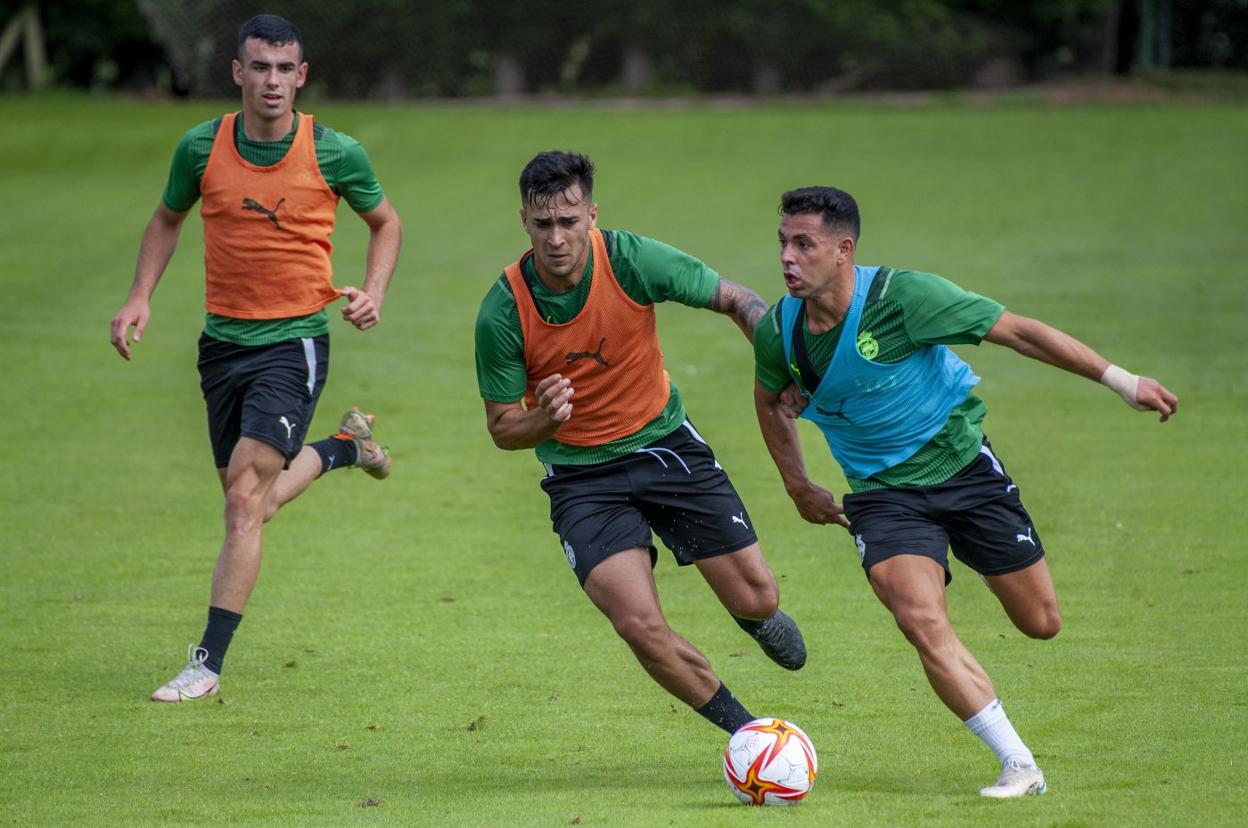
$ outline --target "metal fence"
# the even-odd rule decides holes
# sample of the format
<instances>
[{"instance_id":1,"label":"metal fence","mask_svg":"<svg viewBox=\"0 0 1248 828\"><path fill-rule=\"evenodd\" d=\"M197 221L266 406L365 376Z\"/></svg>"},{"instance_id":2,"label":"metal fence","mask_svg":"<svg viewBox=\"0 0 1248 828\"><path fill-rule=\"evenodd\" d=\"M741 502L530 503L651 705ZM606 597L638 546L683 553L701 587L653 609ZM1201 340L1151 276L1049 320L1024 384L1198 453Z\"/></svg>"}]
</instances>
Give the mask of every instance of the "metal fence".
<instances>
[{"instance_id":1,"label":"metal fence","mask_svg":"<svg viewBox=\"0 0 1248 828\"><path fill-rule=\"evenodd\" d=\"M1066 0L1058 17L983 14L974 3L927 0L689 0L677 3L648 0L583 0L576 4L530 4L504 0L450 0L422 3L374 0L345 4L329 0L257 2L250 0L139 0L139 4L183 84L199 95L233 95L228 67L241 21L260 11L285 15L303 30L312 90L336 97L399 98L551 93L634 94L825 92L864 88L914 89L1016 82L1051 63L1093 61L1110 45L1103 0Z\"/></svg>"},{"instance_id":2,"label":"metal fence","mask_svg":"<svg viewBox=\"0 0 1248 828\"><path fill-rule=\"evenodd\" d=\"M1069 76L1184 67L1222 68L1248 73L1248 0L713 0L580 0L575 4L524 4L509 0L359 0L349 3L325 0L25 0L0 13L0 90L35 88L48 81L60 86L119 87L209 96L234 96L228 68L241 22L262 11L287 16L303 29L311 73L309 94L341 98L393 99L547 94L622 95L767 94L999 86Z\"/></svg>"}]
</instances>

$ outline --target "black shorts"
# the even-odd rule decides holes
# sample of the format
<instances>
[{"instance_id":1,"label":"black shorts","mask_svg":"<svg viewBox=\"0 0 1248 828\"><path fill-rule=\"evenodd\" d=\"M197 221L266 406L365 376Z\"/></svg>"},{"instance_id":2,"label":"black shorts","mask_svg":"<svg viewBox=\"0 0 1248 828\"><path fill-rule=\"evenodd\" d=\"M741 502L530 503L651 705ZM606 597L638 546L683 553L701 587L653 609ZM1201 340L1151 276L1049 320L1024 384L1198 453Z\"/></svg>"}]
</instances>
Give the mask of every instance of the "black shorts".
<instances>
[{"instance_id":1,"label":"black shorts","mask_svg":"<svg viewBox=\"0 0 1248 828\"><path fill-rule=\"evenodd\" d=\"M952 578L946 551L951 547L955 557L982 576L999 575L1023 569L1045 557L1042 542L1020 498L1019 490L993 453L986 439L977 458L948 480L934 486L880 489L846 495L843 504L865 571L877 563L900 554L915 554L932 558L945 568L947 584Z\"/></svg>"},{"instance_id":2,"label":"black shorts","mask_svg":"<svg viewBox=\"0 0 1248 828\"><path fill-rule=\"evenodd\" d=\"M270 444L284 455L287 465L299 453L327 377L329 348L328 335L293 339L270 345L243 346L200 335L198 364L201 380L201 388L207 409L210 439L216 468L225 468L240 437L248 437Z\"/></svg>"},{"instance_id":3,"label":"black shorts","mask_svg":"<svg viewBox=\"0 0 1248 828\"><path fill-rule=\"evenodd\" d=\"M638 547L650 548L652 567L658 558L651 531L657 533L681 566L746 548L758 541L747 511L710 448L687 419L676 431L626 456L595 465L549 465L541 486L550 498L553 529L560 538L565 556L582 586L593 567L614 553Z\"/></svg>"}]
</instances>

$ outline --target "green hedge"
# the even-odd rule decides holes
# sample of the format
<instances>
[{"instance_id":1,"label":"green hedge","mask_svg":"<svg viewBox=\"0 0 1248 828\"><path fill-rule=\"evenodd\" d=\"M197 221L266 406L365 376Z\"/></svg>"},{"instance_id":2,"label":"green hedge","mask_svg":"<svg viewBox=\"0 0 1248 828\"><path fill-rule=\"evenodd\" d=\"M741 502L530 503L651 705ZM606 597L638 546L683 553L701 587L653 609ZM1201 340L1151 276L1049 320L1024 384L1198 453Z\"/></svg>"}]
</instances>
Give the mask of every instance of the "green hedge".
<instances>
[{"instance_id":1,"label":"green hedge","mask_svg":"<svg viewBox=\"0 0 1248 828\"><path fill-rule=\"evenodd\" d=\"M1155 34L1157 8L1171 8L1165 33L1173 66L1248 69L1248 11L1243 0L1178 3L1167 0L689 0L678 4L657 0L583 0L575 5L524 4L511 0L362 0L348 4L317 0L41 0L47 46L57 83L65 86L158 88L201 95L234 95L228 68L240 23L258 11L287 15L302 28L313 73L311 92L334 97L459 97L507 93L587 94L754 93L943 88L1045 79L1061 72L1128 71L1137 63L1142 26ZM10 60L0 85L11 89L21 85L20 60Z\"/></svg>"}]
</instances>

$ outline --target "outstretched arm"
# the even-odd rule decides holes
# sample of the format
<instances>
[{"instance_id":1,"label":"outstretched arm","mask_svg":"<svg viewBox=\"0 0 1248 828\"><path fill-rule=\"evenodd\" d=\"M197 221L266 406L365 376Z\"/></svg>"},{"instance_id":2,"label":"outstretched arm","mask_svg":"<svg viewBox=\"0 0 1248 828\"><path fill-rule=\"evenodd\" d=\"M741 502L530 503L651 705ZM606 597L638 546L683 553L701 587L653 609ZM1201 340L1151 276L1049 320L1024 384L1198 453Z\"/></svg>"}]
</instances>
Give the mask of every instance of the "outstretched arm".
<instances>
[{"instance_id":1,"label":"outstretched arm","mask_svg":"<svg viewBox=\"0 0 1248 828\"><path fill-rule=\"evenodd\" d=\"M730 316L742 330L748 340L753 341L754 331L759 321L769 308L759 294L744 286L721 277L706 307L717 312Z\"/></svg>"},{"instance_id":2,"label":"outstretched arm","mask_svg":"<svg viewBox=\"0 0 1248 828\"><path fill-rule=\"evenodd\" d=\"M802 517L809 522L820 524L834 523L848 528L849 524L831 492L811 482L807 476L796 424L783 410L784 405L779 395L774 394L756 382L754 395L756 411L764 440L782 478L786 490Z\"/></svg>"},{"instance_id":3,"label":"outstretched arm","mask_svg":"<svg viewBox=\"0 0 1248 828\"><path fill-rule=\"evenodd\" d=\"M499 448L510 450L533 448L554 436L557 430L572 416L573 406L571 401L574 391L570 380L555 373L540 382L535 390L538 405L526 410L520 402L506 403L484 400L487 420L487 428L494 442Z\"/></svg>"},{"instance_id":4,"label":"outstretched arm","mask_svg":"<svg viewBox=\"0 0 1248 828\"><path fill-rule=\"evenodd\" d=\"M370 237L366 257L366 272L363 290L350 286L344 286L341 291L349 303L342 310L343 318L360 330L366 330L379 323L381 309L391 277L396 266L401 244L402 230L398 214L387 198L383 197L382 201L370 212L358 214L369 227Z\"/></svg>"},{"instance_id":5,"label":"outstretched arm","mask_svg":"<svg viewBox=\"0 0 1248 828\"><path fill-rule=\"evenodd\" d=\"M1102 383L1119 393L1127 403L1138 410L1155 410L1161 414L1160 420L1164 422L1177 411L1178 398L1155 379L1137 376L1111 363L1087 345L1063 332L1040 321L1005 311L983 339L1009 347L1021 354Z\"/></svg>"},{"instance_id":6,"label":"outstretched arm","mask_svg":"<svg viewBox=\"0 0 1248 828\"><path fill-rule=\"evenodd\" d=\"M130 327L134 328L133 343L139 343L150 318L150 299L176 248L182 223L188 212L175 212L161 202L157 206L144 232L133 281L125 302L110 322L110 341L121 357L131 360L131 344L128 338Z\"/></svg>"}]
</instances>

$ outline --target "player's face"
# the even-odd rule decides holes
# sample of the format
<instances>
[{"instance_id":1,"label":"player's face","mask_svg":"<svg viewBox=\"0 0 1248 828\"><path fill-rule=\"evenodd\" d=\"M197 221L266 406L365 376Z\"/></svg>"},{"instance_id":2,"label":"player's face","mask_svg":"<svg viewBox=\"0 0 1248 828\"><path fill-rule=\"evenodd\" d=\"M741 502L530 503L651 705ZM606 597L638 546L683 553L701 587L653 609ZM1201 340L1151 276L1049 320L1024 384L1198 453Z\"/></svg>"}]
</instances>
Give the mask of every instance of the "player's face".
<instances>
[{"instance_id":1,"label":"player's face","mask_svg":"<svg viewBox=\"0 0 1248 828\"><path fill-rule=\"evenodd\" d=\"M792 296L805 299L818 295L830 289L839 270L852 260L853 240L826 227L819 213L809 214L785 214L779 227L780 259L786 287Z\"/></svg>"},{"instance_id":2,"label":"player's face","mask_svg":"<svg viewBox=\"0 0 1248 828\"><path fill-rule=\"evenodd\" d=\"M582 196L578 183L541 204L527 203L521 211L522 222L531 242L538 273L551 287L569 289L579 282L588 258L590 230L596 226L597 206Z\"/></svg>"},{"instance_id":3,"label":"player's face","mask_svg":"<svg viewBox=\"0 0 1248 828\"><path fill-rule=\"evenodd\" d=\"M245 116L271 122L288 116L292 109L297 89L306 83L307 63L300 60L300 45L296 43L274 45L257 38L248 38L244 43L239 59L233 62L234 81L241 87Z\"/></svg>"}]
</instances>

